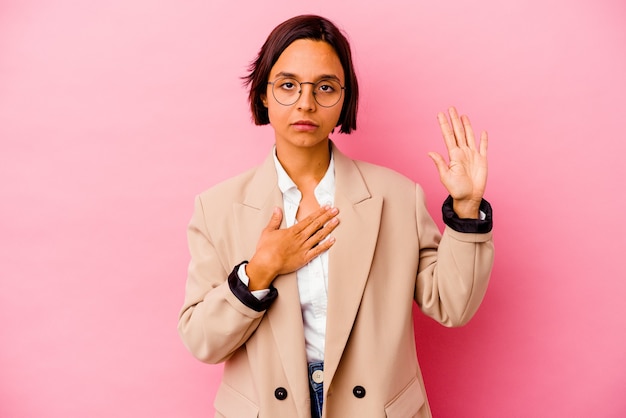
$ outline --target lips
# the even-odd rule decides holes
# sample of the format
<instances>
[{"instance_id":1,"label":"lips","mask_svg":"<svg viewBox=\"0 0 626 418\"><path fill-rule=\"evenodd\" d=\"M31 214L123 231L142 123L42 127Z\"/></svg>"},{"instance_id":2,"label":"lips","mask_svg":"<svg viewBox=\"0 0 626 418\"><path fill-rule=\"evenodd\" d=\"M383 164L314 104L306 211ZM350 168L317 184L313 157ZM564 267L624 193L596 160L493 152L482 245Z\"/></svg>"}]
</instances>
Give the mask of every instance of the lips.
<instances>
[{"instance_id":1,"label":"lips","mask_svg":"<svg viewBox=\"0 0 626 418\"><path fill-rule=\"evenodd\" d=\"M293 123L292 125L297 126L302 126L317 127L318 125L312 121L308 120L300 120L298 121Z\"/></svg>"},{"instance_id":2,"label":"lips","mask_svg":"<svg viewBox=\"0 0 626 418\"><path fill-rule=\"evenodd\" d=\"M299 121L292 123L292 126L295 131L302 132L312 132L316 130L318 126L317 124L312 121L308 120L299 120Z\"/></svg>"}]
</instances>

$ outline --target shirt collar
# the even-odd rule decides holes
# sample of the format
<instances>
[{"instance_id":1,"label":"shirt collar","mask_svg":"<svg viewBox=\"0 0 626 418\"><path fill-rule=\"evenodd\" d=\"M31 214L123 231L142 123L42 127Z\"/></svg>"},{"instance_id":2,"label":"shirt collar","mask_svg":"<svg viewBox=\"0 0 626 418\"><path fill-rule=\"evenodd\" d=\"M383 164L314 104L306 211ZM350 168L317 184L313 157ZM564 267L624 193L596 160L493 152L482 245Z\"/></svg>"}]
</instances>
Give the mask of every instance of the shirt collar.
<instances>
[{"instance_id":1,"label":"shirt collar","mask_svg":"<svg viewBox=\"0 0 626 418\"><path fill-rule=\"evenodd\" d=\"M318 201L321 205L326 204L333 204L334 199L335 185L334 157L331 150L331 156L328 168L324 176L315 189L315 194ZM297 190L297 186L289 176L277 158L276 149L274 145L273 154L278 180L278 184L280 191L284 194L293 189Z\"/></svg>"},{"instance_id":2,"label":"shirt collar","mask_svg":"<svg viewBox=\"0 0 626 418\"><path fill-rule=\"evenodd\" d=\"M282 165L279 161L277 157L276 151L276 147L274 145L273 153L274 161L278 179L278 184L280 191L284 194L289 190L293 188L298 188L293 181L286 172Z\"/></svg>"}]
</instances>

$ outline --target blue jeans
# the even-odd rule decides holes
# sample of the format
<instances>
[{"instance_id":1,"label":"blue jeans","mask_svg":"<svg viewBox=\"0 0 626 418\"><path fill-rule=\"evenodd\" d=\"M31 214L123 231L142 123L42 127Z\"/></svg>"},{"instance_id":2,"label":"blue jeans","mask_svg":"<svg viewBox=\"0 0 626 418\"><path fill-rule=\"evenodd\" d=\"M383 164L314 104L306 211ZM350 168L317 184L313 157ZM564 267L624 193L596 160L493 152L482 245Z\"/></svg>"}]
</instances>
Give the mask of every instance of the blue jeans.
<instances>
[{"instance_id":1,"label":"blue jeans","mask_svg":"<svg viewBox=\"0 0 626 418\"><path fill-rule=\"evenodd\" d=\"M313 363L309 363L308 368L310 394L311 398L311 412L312 418L321 418L322 414L323 398L323 382L317 383L314 381L312 376L315 371L319 370L323 371L323 362L317 362Z\"/></svg>"}]
</instances>

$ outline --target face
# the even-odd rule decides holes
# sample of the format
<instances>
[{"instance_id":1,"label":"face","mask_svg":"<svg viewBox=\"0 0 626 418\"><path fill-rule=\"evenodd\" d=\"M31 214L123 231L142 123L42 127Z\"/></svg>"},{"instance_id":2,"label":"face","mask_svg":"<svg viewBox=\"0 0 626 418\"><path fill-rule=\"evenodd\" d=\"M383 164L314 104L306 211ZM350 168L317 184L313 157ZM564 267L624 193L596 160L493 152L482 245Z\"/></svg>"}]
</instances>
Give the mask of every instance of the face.
<instances>
[{"instance_id":1,"label":"face","mask_svg":"<svg viewBox=\"0 0 626 418\"><path fill-rule=\"evenodd\" d=\"M343 105L345 94L341 93L341 98L338 103L331 107L320 106L316 101L313 94L314 85L309 83L316 83L323 80L329 79L338 81L341 86L345 85L344 73L340 60L333 48L327 42L304 39L295 41L286 48L270 71L269 82L273 82L287 76L301 83L302 93L294 104L286 106L278 102L272 92L272 85L268 85L266 94L262 99L264 104L268 109L269 120L275 132L276 142L277 147L282 148L292 147L307 148L326 146L328 141L328 136L337 124ZM297 89L297 85L288 84L281 86L276 85L275 88ZM325 85L318 85L319 94L323 94L329 87Z\"/></svg>"}]
</instances>

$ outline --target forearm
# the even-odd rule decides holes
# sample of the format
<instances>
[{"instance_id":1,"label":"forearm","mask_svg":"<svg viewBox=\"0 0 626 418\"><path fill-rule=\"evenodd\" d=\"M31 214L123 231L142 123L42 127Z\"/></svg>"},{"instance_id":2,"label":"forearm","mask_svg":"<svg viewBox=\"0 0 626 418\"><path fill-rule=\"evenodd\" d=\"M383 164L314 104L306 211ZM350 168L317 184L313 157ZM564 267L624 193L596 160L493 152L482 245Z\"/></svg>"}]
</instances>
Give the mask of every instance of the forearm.
<instances>
[{"instance_id":1,"label":"forearm","mask_svg":"<svg viewBox=\"0 0 626 418\"><path fill-rule=\"evenodd\" d=\"M262 310L255 310L245 305L235 294L228 278L234 273L225 268L230 261L216 247L207 226L206 218L201 199L197 198L193 215L188 227L188 241L191 258L188 270L184 303L179 316L178 330L184 343L194 356L203 361L211 363L217 363L225 360L248 339L258 325L263 314Z\"/></svg>"},{"instance_id":2,"label":"forearm","mask_svg":"<svg viewBox=\"0 0 626 418\"><path fill-rule=\"evenodd\" d=\"M221 363L230 357L234 351L244 344L256 328L264 315L264 311L258 312L245 306L232 292L228 283L225 282L209 291L198 303L187 302L181 311L179 318L178 331L185 345L192 354L200 360L209 363Z\"/></svg>"},{"instance_id":3,"label":"forearm","mask_svg":"<svg viewBox=\"0 0 626 418\"><path fill-rule=\"evenodd\" d=\"M425 313L446 326L461 326L467 323L475 314L483 299L488 285L494 258L494 248L491 233L479 234L460 233L447 227L438 246L436 253L429 256L431 263L427 268L420 272L418 291L421 299L421 309ZM436 257L436 261L432 262L432 256Z\"/></svg>"},{"instance_id":4,"label":"forearm","mask_svg":"<svg viewBox=\"0 0 626 418\"><path fill-rule=\"evenodd\" d=\"M423 312L444 325L451 326L461 326L469 321L480 305L486 290L493 264L494 254L492 235L492 208L486 201L482 201L480 207L483 216L478 219L462 219L454 212L452 198L446 199L442 208L442 215L447 226L442 236L426 209L422 190L417 187L416 218L419 232L420 250L415 299Z\"/></svg>"}]
</instances>

